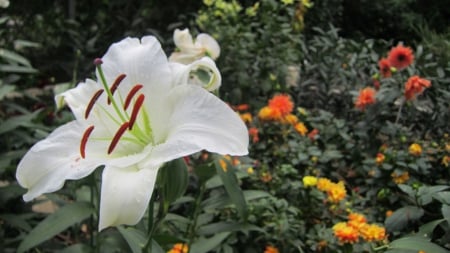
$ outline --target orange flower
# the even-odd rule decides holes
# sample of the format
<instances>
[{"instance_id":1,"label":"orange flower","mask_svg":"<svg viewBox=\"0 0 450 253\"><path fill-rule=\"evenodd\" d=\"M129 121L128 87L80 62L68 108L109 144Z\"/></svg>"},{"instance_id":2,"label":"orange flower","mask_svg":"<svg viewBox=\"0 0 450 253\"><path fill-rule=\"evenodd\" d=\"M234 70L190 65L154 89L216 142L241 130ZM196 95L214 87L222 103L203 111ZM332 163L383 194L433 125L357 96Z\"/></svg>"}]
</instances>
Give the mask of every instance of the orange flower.
<instances>
[{"instance_id":1,"label":"orange flower","mask_svg":"<svg viewBox=\"0 0 450 253\"><path fill-rule=\"evenodd\" d=\"M442 162L441 163L446 167L448 167L450 162L450 156L445 155L442 159Z\"/></svg>"},{"instance_id":2,"label":"orange flower","mask_svg":"<svg viewBox=\"0 0 450 253\"><path fill-rule=\"evenodd\" d=\"M296 115L292 114L288 114L284 116L281 120L282 123L286 124L295 125L298 121L298 117Z\"/></svg>"},{"instance_id":3,"label":"orange flower","mask_svg":"<svg viewBox=\"0 0 450 253\"><path fill-rule=\"evenodd\" d=\"M427 88L431 86L431 82L416 75L414 75L408 79L405 85L405 91L404 93L406 100L410 100L414 98L417 94L421 94L422 93L424 88Z\"/></svg>"},{"instance_id":4,"label":"orange flower","mask_svg":"<svg viewBox=\"0 0 450 253\"><path fill-rule=\"evenodd\" d=\"M246 113L239 114L240 118L245 122L243 123L251 123L253 119L251 113L248 112Z\"/></svg>"},{"instance_id":5,"label":"orange flower","mask_svg":"<svg viewBox=\"0 0 450 253\"><path fill-rule=\"evenodd\" d=\"M368 242L377 241L381 241L385 239L386 237L386 232L384 227L381 227L375 224L363 224L359 229L360 236L366 241Z\"/></svg>"},{"instance_id":6,"label":"orange flower","mask_svg":"<svg viewBox=\"0 0 450 253\"><path fill-rule=\"evenodd\" d=\"M263 172L260 177L261 181L264 181L262 182L267 183L271 181L272 179L272 177L270 173L268 172Z\"/></svg>"},{"instance_id":7,"label":"orange flower","mask_svg":"<svg viewBox=\"0 0 450 253\"><path fill-rule=\"evenodd\" d=\"M367 219L366 218L363 214L353 212L349 214L348 217L349 222L353 223L354 224L359 223L357 224L362 224L367 223ZM352 225L351 223L350 225Z\"/></svg>"},{"instance_id":8,"label":"orange flower","mask_svg":"<svg viewBox=\"0 0 450 253\"><path fill-rule=\"evenodd\" d=\"M318 190L323 191L327 191L333 183L328 179L326 178L319 178L317 181L317 182L316 186Z\"/></svg>"},{"instance_id":9,"label":"orange flower","mask_svg":"<svg viewBox=\"0 0 450 253\"><path fill-rule=\"evenodd\" d=\"M375 161L376 160L377 165L381 165L384 161L385 159L385 155L382 153L377 153L376 157Z\"/></svg>"},{"instance_id":10,"label":"orange flower","mask_svg":"<svg viewBox=\"0 0 450 253\"><path fill-rule=\"evenodd\" d=\"M276 111L283 117L291 113L293 110L294 105L289 95L283 94L278 94L273 97L273 98L269 100L268 105L270 108Z\"/></svg>"},{"instance_id":11,"label":"orange flower","mask_svg":"<svg viewBox=\"0 0 450 253\"><path fill-rule=\"evenodd\" d=\"M188 246L186 244L180 243L176 243L178 244L175 244L171 250L166 253L187 253L188 251Z\"/></svg>"},{"instance_id":12,"label":"orange flower","mask_svg":"<svg viewBox=\"0 0 450 253\"><path fill-rule=\"evenodd\" d=\"M346 190L344 185L342 181L338 183L333 183L330 185L328 191L327 189L328 200L333 203L337 203L342 200L346 197Z\"/></svg>"},{"instance_id":13,"label":"orange flower","mask_svg":"<svg viewBox=\"0 0 450 253\"><path fill-rule=\"evenodd\" d=\"M279 250L275 247L271 246L267 245L269 246L266 246L264 253L279 253Z\"/></svg>"},{"instance_id":14,"label":"orange flower","mask_svg":"<svg viewBox=\"0 0 450 253\"><path fill-rule=\"evenodd\" d=\"M376 100L375 99L375 95L376 91L373 88L367 87L362 90L361 90L357 99L354 106L361 110L363 110L365 109L367 105L374 104Z\"/></svg>"},{"instance_id":15,"label":"orange flower","mask_svg":"<svg viewBox=\"0 0 450 253\"><path fill-rule=\"evenodd\" d=\"M385 78L390 77L392 76L391 67L389 60L385 58L382 58L378 63L379 68L381 75Z\"/></svg>"},{"instance_id":16,"label":"orange flower","mask_svg":"<svg viewBox=\"0 0 450 253\"><path fill-rule=\"evenodd\" d=\"M410 65L414 61L414 57L412 49L410 47L406 47L402 45L399 45L393 48L392 48L388 54L388 60L390 65L398 69L399 70L403 69Z\"/></svg>"},{"instance_id":17,"label":"orange flower","mask_svg":"<svg viewBox=\"0 0 450 253\"><path fill-rule=\"evenodd\" d=\"M358 241L359 233L357 229L351 226L350 226L345 222L340 222L336 224L335 224L332 229L333 229L334 235L338 239L340 243L355 243Z\"/></svg>"},{"instance_id":18,"label":"orange flower","mask_svg":"<svg viewBox=\"0 0 450 253\"><path fill-rule=\"evenodd\" d=\"M257 143L259 140L259 136L258 132L259 133L257 128L256 127L252 127L247 131L249 131L249 135L252 137L252 141L253 143Z\"/></svg>"},{"instance_id":19,"label":"orange flower","mask_svg":"<svg viewBox=\"0 0 450 253\"><path fill-rule=\"evenodd\" d=\"M301 135L301 136L305 136L308 131L308 130L305 125L301 122L299 122L295 124L294 127L297 133Z\"/></svg>"},{"instance_id":20,"label":"orange flower","mask_svg":"<svg viewBox=\"0 0 450 253\"><path fill-rule=\"evenodd\" d=\"M390 217L393 213L393 211L391 210L387 210L385 214L387 216L385 217Z\"/></svg>"},{"instance_id":21,"label":"orange flower","mask_svg":"<svg viewBox=\"0 0 450 253\"><path fill-rule=\"evenodd\" d=\"M419 144L415 143L414 143L410 145L408 149L409 153L414 156L420 156L422 153L422 148Z\"/></svg>"},{"instance_id":22,"label":"orange flower","mask_svg":"<svg viewBox=\"0 0 450 253\"><path fill-rule=\"evenodd\" d=\"M258 114L258 116L261 120L266 121L274 120L274 119L278 116L274 114L277 113L271 108L267 106L266 106L262 108L261 108Z\"/></svg>"},{"instance_id":23,"label":"orange flower","mask_svg":"<svg viewBox=\"0 0 450 253\"><path fill-rule=\"evenodd\" d=\"M409 174L408 172L404 172L400 174L396 172L392 172L394 173L391 173L392 180L397 184L402 184L408 181L409 179Z\"/></svg>"},{"instance_id":24,"label":"orange flower","mask_svg":"<svg viewBox=\"0 0 450 253\"><path fill-rule=\"evenodd\" d=\"M249 105L247 104L240 104L238 105L232 106L232 110L233 109L236 111L245 111L249 109Z\"/></svg>"}]
</instances>

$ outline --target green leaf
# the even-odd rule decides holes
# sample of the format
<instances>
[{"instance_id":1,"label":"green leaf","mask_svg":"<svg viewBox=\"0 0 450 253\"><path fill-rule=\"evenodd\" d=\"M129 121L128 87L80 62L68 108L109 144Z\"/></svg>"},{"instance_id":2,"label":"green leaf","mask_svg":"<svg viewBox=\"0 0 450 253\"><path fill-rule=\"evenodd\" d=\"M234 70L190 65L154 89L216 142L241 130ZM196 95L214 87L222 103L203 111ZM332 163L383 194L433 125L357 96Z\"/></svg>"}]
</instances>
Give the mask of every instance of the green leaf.
<instances>
[{"instance_id":1,"label":"green leaf","mask_svg":"<svg viewBox=\"0 0 450 253\"><path fill-rule=\"evenodd\" d=\"M444 219L438 219L440 220L435 220L425 224L419 227L419 231L415 234L417 235L420 235L424 237L428 237L431 238L436 227L446 220Z\"/></svg>"},{"instance_id":2,"label":"green leaf","mask_svg":"<svg viewBox=\"0 0 450 253\"><path fill-rule=\"evenodd\" d=\"M249 224L245 224L238 222L226 222L225 221L221 222L213 223L202 226L197 230L197 234L200 235L211 235L223 232L231 232L240 231L245 233L249 231L257 231L263 233L265 233L264 229L261 228L257 226Z\"/></svg>"},{"instance_id":3,"label":"green leaf","mask_svg":"<svg viewBox=\"0 0 450 253\"><path fill-rule=\"evenodd\" d=\"M244 220L247 218L247 204L243 193L239 185L238 180L234 172L234 168L233 168L228 160L224 158L215 159L215 164L217 172L218 173L231 200L234 203L239 214Z\"/></svg>"},{"instance_id":4,"label":"green leaf","mask_svg":"<svg viewBox=\"0 0 450 253\"><path fill-rule=\"evenodd\" d=\"M412 199L415 199L416 192L415 191L411 186L402 184L399 184L398 187Z\"/></svg>"},{"instance_id":5,"label":"green leaf","mask_svg":"<svg viewBox=\"0 0 450 253\"><path fill-rule=\"evenodd\" d=\"M427 252L438 253L448 253L448 250L443 248L436 244L432 243L427 239L422 237L414 236L410 236L412 237L406 237L396 240L392 241L389 246L389 249L410 250L415 250L416 253L420 250Z\"/></svg>"},{"instance_id":6,"label":"green leaf","mask_svg":"<svg viewBox=\"0 0 450 253\"><path fill-rule=\"evenodd\" d=\"M59 209L54 213L50 215L36 226L24 239L19 246L17 250L18 253L22 253L47 240L58 234L66 229L71 226L84 220L94 213L94 208L90 204L82 202L76 202L64 206Z\"/></svg>"},{"instance_id":7,"label":"green leaf","mask_svg":"<svg viewBox=\"0 0 450 253\"><path fill-rule=\"evenodd\" d=\"M221 245L222 241L226 239L229 235L231 233L227 232L223 232L215 235L211 237L205 238L201 238L193 243L190 248L190 252L201 253L206 253Z\"/></svg>"},{"instance_id":8,"label":"green leaf","mask_svg":"<svg viewBox=\"0 0 450 253\"><path fill-rule=\"evenodd\" d=\"M450 205L450 192L448 191L444 191L446 192L438 192L433 195L434 198L440 202L444 204Z\"/></svg>"},{"instance_id":9,"label":"green leaf","mask_svg":"<svg viewBox=\"0 0 450 253\"><path fill-rule=\"evenodd\" d=\"M447 221L450 225L450 205L448 205L444 204L441 209L442 213L443 216L446 221L447 219Z\"/></svg>"},{"instance_id":10,"label":"green leaf","mask_svg":"<svg viewBox=\"0 0 450 253\"><path fill-rule=\"evenodd\" d=\"M92 252L92 249L88 246L84 244L74 244L62 250L58 251L58 253L81 253Z\"/></svg>"},{"instance_id":11,"label":"green leaf","mask_svg":"<svg viewBox=\"0 0 450 253\"><path fill-rule=\"evenodd\" d=\"M448 189L450 186L438 185L434 186L423 186L419 188L417 192L418 200L420 205L426 205L430 203L431 203L433 195L444 190Z\"/></svg>"},{"instance_id":12,"label":"green leaf","mask_svg":"<svg viewBox=\"0 0 450 253\"><path fill-rule=\"evenodd\" d=\"M413 222L419 219L423 216L424 212L424 210L423 209L416 206L406 206L397 210L390 216L385 220L385 225L386 229L390 232L402 230L404 228L409 224L407 223Z\"/></svg>"},{"instance_id":13,"label":"green leaf","mask_svg":"<svg viewBox=\"0 0 450 253\"><path fill-rule=\"evenodd\" d=\"M11 85L0 85L0 101L8 94L11 92L15 89L15 86Z\"/></svg>"},{"instance_id":14,"label":"green leaf","mask_svg":"<svg viewBox=\"0 0 450 253\"><path fill-rule=\"evenodd\" d=\"M0 49L0 58L6 59L8 61L18 63L25 66L30 67L31 67L31 65L29 61L27 59L20 55L14 52L8 50L2 49Z\"/></svg>"},{"instance_id":15,"label":"green leaf","mask_svg":"<svg viewBox=\"0 0 450 253\"><path fill-rule=\"evenodd\" d=\"M0 72L20 73L30 74L37 73L37 70L31 67L10 65L0 64Z\"/></svg>"},{"instance_id":16,"label":"green leaf","mask_svg":"<svg viewBox=\"0 0 450 253\"><path fill-rule=\"evenodd\" d=\"M130 248L133 253L141 253L144 246L145 246L146 240L144 233L138 230L131 227L125 228L122 226L118 226L117 229L127 242Z\"/></svg>"},{"instance_id":17,"label":"green leaf","mask_svg":"<svg viewBox=\"0 0 450 253\"><path fill-rule=\"evenodd\" d=\"M3 122L1 122L0 129L0 134L1 134L14 130L19 127L22 126L32 126L32 120L36 118L41 111L42 110L36 110L35 112L23 115L12 117L7 120Z\"/></svg>"},{"instance_id":18,"label":"green leaf","mask_svg":"<svg viewBox=\"0 0 450 253\"><path fill-rule=\"evenodd\" d=\"M161 184L161 192L163 195L164 201L167 206L183 195L187 187L188 183L188 170L183 158L179 158L168 163L160 169L158 176Z\"/></svg>"}]
</instances>

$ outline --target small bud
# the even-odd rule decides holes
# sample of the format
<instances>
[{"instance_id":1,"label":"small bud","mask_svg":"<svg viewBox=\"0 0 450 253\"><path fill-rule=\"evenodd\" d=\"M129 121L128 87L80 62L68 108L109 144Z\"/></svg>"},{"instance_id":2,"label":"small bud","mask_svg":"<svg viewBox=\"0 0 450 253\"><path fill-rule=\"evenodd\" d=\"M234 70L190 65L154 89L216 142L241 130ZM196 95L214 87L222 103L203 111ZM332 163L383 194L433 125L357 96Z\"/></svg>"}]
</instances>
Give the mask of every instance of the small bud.
<instances>
[{"instance_id":1,"label":"small bud","mask_svg":"<svg viewBox=\"0 0 450 253\"><path fill-rule=\"evenodd\" d=\"M94 58L94 62L93 60L94 65L98 66L102 64L103 62L101 58L96 58L95 60Z\"/></svg>"}]
</instances>

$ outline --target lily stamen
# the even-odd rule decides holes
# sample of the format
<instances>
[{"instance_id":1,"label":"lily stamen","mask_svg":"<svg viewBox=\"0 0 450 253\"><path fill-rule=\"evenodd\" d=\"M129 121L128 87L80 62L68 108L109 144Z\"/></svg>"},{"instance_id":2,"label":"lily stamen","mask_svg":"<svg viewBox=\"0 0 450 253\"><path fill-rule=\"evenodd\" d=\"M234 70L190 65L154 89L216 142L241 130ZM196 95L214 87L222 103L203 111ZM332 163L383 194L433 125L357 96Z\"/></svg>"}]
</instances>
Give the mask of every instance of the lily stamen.
<instances>
[{"instance_id":1,"label":"lily stamen","mask_svg":"<svg viewBox=\"0 0 450 253\"><path fill-rule=\"evenodd\" d=\"M111 95L115 95L114 94L117 89L119 85L126 76L125 74L122 74L118 76L115 80L111 86L110 90L111 94ZM107 103L109 104L111 103L111 99L108 97Z\"/></svg>"},{"instance_id":2,"label":"lily stamen","mask_svg":"<svg viewBox=\"0 0 450 253\"><path fill-rule=\"evenodd\" d=\"M108 149L108 154L111 154L114 149L118 143L118 142L122 136L128 128L129 126L129 122L124 122L117 131L112 140Z\"/></svg>"},{"instance_id":3,"label":"lily stamen","mask_svg":"<svg viewBox=\"0 0 450 253\"><path fill-rule=\"evenodd\" d=\"M99 90L94 94L89 103L87 107L86 108L85 115L85 119L87 119L95 103L103 92L105 90L101 89Z\"/></svg>"},{"instance_id":4,"label":"lily stamen","mask_svg":"<svg viewBox=\"0 0 450 253\"><path fill-rule=\"evenodd\" d=\"M85 151L87 142L90 135L94 129L94 128L93 124L92 126L88 127L85 131L82 137L80 147L80 154L83 159L85 158Z\"/></svg>"},{"instance_id":5,"label":"lily stamen","mask_svg":"<svg viewBox=\"0 0 450 253\"><path fill-rule=\"evenodd\" d=\"M131 102L131 101L134 96L143 86L142 84L136 84L130 91L127 96L124 104L124 110L127 110L128 107Z\"/></svg>"},{"instance_id":6,"label":"lily stamen","mask_svg":"<svg viewBox=\"0 0 450 253\"><path fill-rule=\"evenodd\" d=\"M145 95L144 94L140 94L137 99L134 105L131 116L129 122L129 130L131 130L135 122L140 109L142 107L144 99L145 99Z\"/></svg>"}]
</instances>

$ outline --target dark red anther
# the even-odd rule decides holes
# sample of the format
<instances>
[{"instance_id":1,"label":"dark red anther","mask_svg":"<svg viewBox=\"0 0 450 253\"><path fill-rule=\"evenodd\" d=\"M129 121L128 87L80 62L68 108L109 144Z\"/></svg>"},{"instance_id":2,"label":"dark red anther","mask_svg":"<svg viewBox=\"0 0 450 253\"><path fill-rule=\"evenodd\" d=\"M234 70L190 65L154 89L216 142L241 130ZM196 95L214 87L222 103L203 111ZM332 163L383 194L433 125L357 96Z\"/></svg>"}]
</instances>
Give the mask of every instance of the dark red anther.
<instances>
[{"instance_id":1,"label":"dark red anther","mask_svg":"<svg viewBox=\"0 0 450 253\"><path fill-rule=\"evenodd\" d=\"M95 103L103 92L105 90L101 89L97 91L92 97L87 107L86 106L85 115L85 119L87 119Z\"/></svg>"},{"instance_id":2,"label":"dark red anther","mask_svg":"<svg viewBox=\"0 0 450 253\"><path fill-rule=\"evenodd\" d=\"M85 151L87 142L90 135L94 129L94 128L93 124L92 126L88 127L85 131L82 137L80 147L80 154L83 159L85 158Z\"/></svg>"},{"instance_id":3,"label":"dark red anther","mask_svg":"<svg viewBox=\"0 0 450 253\"><path fill-rule=\"evenodd\" d=\"M120 74L115 80L113 83L110 88L111 94L111 95L115 95L114 94L117 89L119 85L126 76L125 74ZM110 104L111 102L111 101L109 97L108 96L107 103Z\"/></svg>"},{"instance_id":4,"label":"dark red anther","mask_svg":"<svg viewBox=\"0 0 450 253\"><path fill-rule=\"evenodd\" d=\"M111 154L114 149L118 143L118 142L122 136L128 128L129 126L129 122L124 122L117 131L112 140L108 149L108 154Z\"/></svg>"},{"instance_id":5,"label":"dark red anther","mask_svg":"<svg viewBox=\"0 0 450 253\"><path fill-rule=\"evenodd\" d=\"M144 94L140 94L137 99L134 105L131 116L129 122L129 130L131 130L136 120L138 114L143 104L143 102L145 98Z\"/></svg>"},{"instance_id":6,"label":"dark red anther","mask_svg":"<svg viewBox=\"0 0 450 253\"><path fill-rule=\"evenodd\" d=\"M124 106L124 110L127 110L128 106L130 105L131 101L134 96L143 86L142 84L136 84L131 90L128 94L125 101Z\"/></svg>"}]
</instances>

